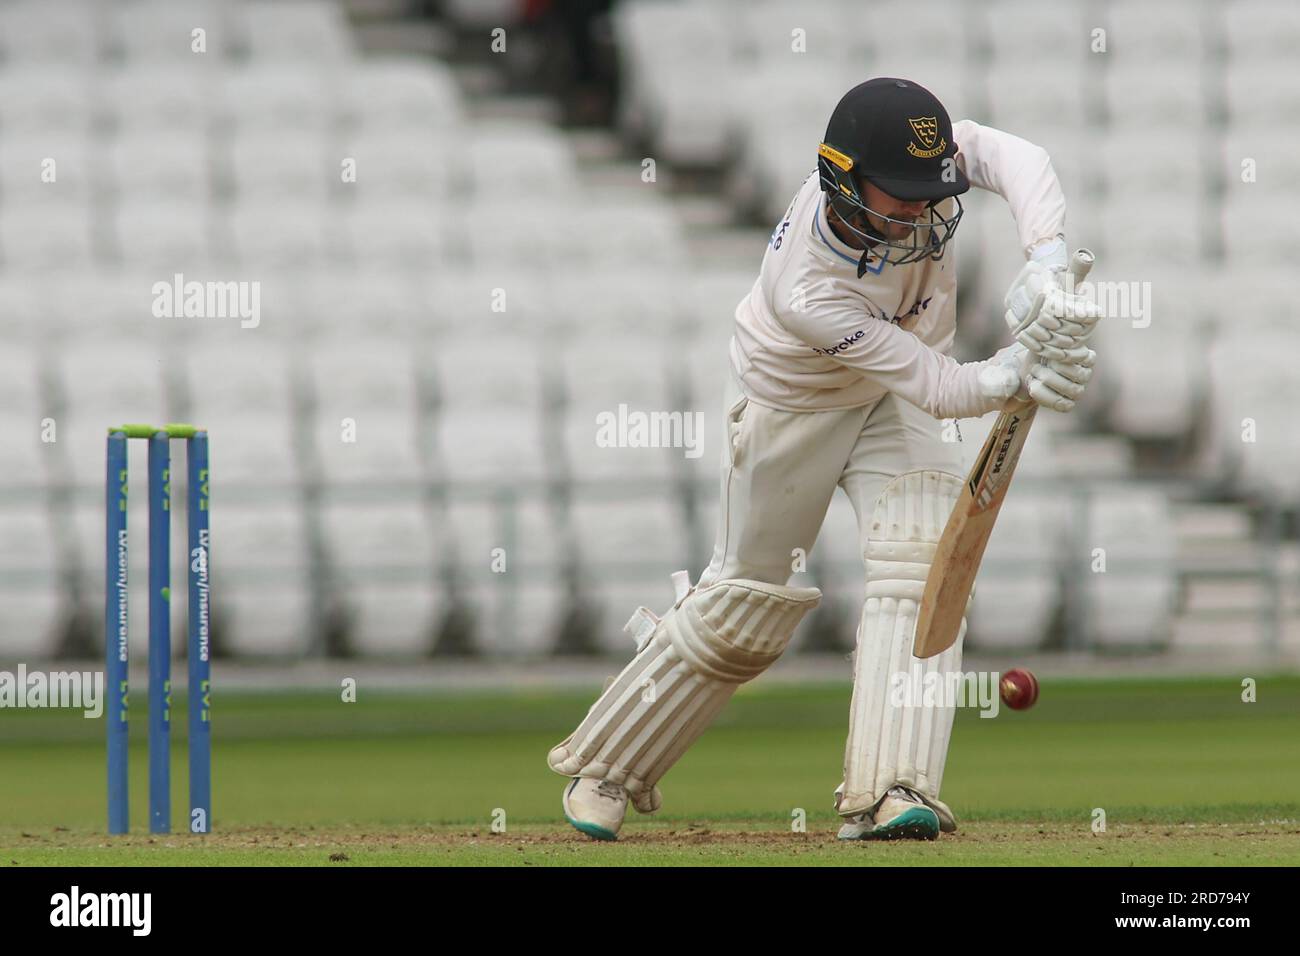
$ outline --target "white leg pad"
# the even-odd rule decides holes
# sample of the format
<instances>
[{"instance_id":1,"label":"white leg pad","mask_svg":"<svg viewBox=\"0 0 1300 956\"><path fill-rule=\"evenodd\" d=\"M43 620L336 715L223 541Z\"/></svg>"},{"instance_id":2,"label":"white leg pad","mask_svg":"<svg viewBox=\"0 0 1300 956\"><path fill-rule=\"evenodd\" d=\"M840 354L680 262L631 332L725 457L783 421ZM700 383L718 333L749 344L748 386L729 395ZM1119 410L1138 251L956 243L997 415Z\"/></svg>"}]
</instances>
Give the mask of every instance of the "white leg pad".
<instances>
[{"instance_id":1,"label":"white leg pad","mask_svg":"<svg viewBox=\"0 0 1300 956\"><path fill-rule=\"evenodd\" d=\"M574 733L550 752L547 764L559 774L608 780L626 786L635 808L644 813L655 812L662 802L655 784L707 728L738 686L766 670L782 654L801 619L821 601L818 589L780 586L749 580L730 579L692 591L660 620L648 642L599 698Z\"/></svg>"},{"instance_id":2,"label":"white leg pad","mask_svg":"<svg viewBox=\"0 0 1300 956\"><path fill-rule=\"evenodd\" d=\"M849 733L846 746L844 781L836 792L836 808L843 817L872 811L893 785L907 786L935 810L945 831L957 829L949 808L938 799L955 710L950 700L935 706L898 706L891 692L899 675L959 672L967 620L963 617L957 641L948 651L924 661L912 657L912 648L920 600L939 539L962 489L962 480L954 475L930 470L904 473L889 482L874 506L865 558L867 571L866 599L857 639Z\"/></svg>"}]
</instances>

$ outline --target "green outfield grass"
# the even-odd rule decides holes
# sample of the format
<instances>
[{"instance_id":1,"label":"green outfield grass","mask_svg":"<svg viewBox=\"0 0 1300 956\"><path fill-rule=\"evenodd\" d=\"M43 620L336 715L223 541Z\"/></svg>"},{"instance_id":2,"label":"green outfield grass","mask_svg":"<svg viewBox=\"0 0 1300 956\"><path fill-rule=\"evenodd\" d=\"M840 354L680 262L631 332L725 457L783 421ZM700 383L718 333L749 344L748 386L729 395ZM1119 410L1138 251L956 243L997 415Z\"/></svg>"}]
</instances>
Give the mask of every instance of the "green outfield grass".
<instances>
[{"instance_id":1,"label":"green outfield grass","mask_svg":"<svg viewBox=\"0 0 1300 956\"><path fill-rule=\"evenodd\" d=\"M744 687L716 725L663 781L664 809L652 818L631 815L619 845L593 845L564 825L558 809L562 780L545 767L545 756L587 710L590 693L381 694L361 688L359 703L343 703L332 693L221 694L214 699L214 834L152 838L145 834L146 764L144 707L133 712L131 838L105 837L104 723L57 711L0 711L4 804L0 820L0 865L103 864L717 864L1295 864L1300 863L1300 677L1259 678L1257 703L1242 703L1238 680L1046 682L1035 710L982 719L973 711L959 712L942 794L963 824L960 832L926 845L839 845L830 800L840 777L849 685ZM179 828L185 820L184 720L176 720L173 818ZM1093 808L1106 811L1107 833L1092 833ZM799 808L806 813L807 833L792 833L791 820ZM504 811L505 833L492 833L493 813Z\"/></svg>"}]
</instances>

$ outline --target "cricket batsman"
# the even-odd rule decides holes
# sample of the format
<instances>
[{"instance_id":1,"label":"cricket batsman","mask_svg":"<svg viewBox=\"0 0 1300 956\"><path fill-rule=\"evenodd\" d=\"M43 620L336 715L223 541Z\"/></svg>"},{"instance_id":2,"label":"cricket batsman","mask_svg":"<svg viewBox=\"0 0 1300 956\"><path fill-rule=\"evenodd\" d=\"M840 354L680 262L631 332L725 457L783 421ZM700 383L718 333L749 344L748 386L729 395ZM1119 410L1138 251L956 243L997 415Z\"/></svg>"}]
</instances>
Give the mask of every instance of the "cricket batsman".
<instances>
[{"instance_id":1,"label":"cricket batsman","mask_svg":"<svg viewBox=\"0 0 1300 956\"><path fill-rule=\"evenodd\" d=\"M1034 402L1061 413L1071 411L1091 377L1096 353L1087 344L1101 313L1066 280L1065 199L1046 151L1016 136L966 120L953 124L939 99L913 81L876 77L851 89L837 104L818 152L817 171L803 183L769 240L757 280L735 311L721 470L721 511L712 560L693 587L684 571L674 575L677 602L661 618L641 607L628 624L638 651L569 737L549 752L548 766L569 778L562 795L564 815L577 830L597 839L616 840L629 803L644 814L662 806L658 782L710 724L740 684L759 676L781 655L800 621L821 600L818 589L789 586L795 556L811 551L837 485L845 490L855 510L867 584L853 662L854 678L842 781L834 792L842 839L934 839L958 825L940 793L955 707L892 705L891 674L959 672L966 622L952 648L923 662L911 656L918 606L935 548L960 492L964 471L958 444L942 440L942 419L979 417L1013 400ZM1010 207L1026 261L1006 292L1006 321L1016 334L1013 343L985 361L959 363L948 354L954 342L957 294L956 236L963 214L960 198L972 185L999 194Z\"/></svg>"}]
</instances>

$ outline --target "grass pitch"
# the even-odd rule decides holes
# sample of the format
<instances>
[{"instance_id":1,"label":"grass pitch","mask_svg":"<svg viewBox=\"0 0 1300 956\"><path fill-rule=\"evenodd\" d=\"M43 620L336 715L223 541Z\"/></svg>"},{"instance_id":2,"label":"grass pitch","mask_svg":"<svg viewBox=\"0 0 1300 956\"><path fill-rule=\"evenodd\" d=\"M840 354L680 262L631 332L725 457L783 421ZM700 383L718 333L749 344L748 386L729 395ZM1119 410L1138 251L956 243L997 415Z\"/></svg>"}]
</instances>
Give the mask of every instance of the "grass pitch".
<instances>
[{"instance_id":1,"label":"grass pitch","mask_svg":"<svg viewBox=\"0 0 1300 956\"><path fill-rule=\"evenodd\" d=\"M63 865L853 865L1297 865L1300 852L1300 677L1260 678L1257 703L1243 703L1237 680L1044 681L1042 699L1034 710L983 719L975 711L959 711L942 792L962 827L934 843L840 844L831 791L840 781L849 685L744 687L712 728L663 781L665 809L651 818L631 813L618 844L594 844L564 824L558 803L563 780L545 768L545 755L583 716L595 693L541 692L408 695L360 691L359 703L341 703L336 692L218 694L214 701L214 834L153 837L146 834L146 756L143 712L133 712L132 837L106 837L103 724L66 711L0 711L4 814L0 814L0 866ZM184 721L175 722L173 821L178 830L185 822ZM1105 833L1093 830L1097 809L1105 811Z\"/></svg>"}]
</instances>

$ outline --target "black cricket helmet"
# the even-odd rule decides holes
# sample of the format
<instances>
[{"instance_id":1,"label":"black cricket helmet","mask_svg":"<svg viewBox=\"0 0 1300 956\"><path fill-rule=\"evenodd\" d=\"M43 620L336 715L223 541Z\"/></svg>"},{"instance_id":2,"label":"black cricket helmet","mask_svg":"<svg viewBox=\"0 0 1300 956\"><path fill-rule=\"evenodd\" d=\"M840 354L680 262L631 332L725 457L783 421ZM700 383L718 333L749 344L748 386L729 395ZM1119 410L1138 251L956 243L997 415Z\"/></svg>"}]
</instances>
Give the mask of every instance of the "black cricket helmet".
<instances>
[{"instance_id":1,"label":"black cricket helmet","mask_svg":"<svg viewBox=\"0 0 1300 956\"><path fill-rule=\"evenodd\" d=\"M950 118L938 98L918 84L898 78L886 77L869 80L848 91L835 108L818 151L820 184L840 221L866 245L857 273L862 276L869 261L877 254L895 264L941 258L964 212L957 196L969 190L969 181L958 165ZM914 221L891 218L869 208L860 189L864 179L894 198L907 201L927 200L927 212ZM893 240L871 225L868 213L892 225L911 227L907 237ZM954 209L946 217L937 207L952 196Z\"/></svg>"}]
</instances>

